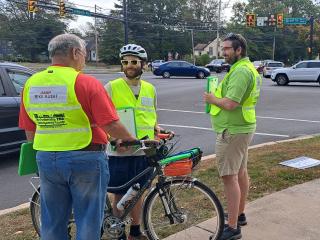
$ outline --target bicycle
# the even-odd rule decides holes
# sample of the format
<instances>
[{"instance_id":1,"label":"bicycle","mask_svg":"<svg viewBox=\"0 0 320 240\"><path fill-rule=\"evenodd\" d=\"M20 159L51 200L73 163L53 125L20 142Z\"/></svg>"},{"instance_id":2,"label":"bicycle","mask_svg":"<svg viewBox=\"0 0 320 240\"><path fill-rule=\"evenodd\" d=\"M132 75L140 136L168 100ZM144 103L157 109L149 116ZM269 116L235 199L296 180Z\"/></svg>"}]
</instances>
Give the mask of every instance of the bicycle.
<instances>
[{"instance_id":1,"label":"bicycle","mask_svg":"<svg viewBox=\"0 0 320 240\"><path fill-rule=\"evenodd\" d=\"M209 239L210 235L212 240L219 239L222 233L224 225L224 212L221 203L213 191L208 187L195 178L191 177L192 169L198 164L201 159L202 153L199 148L194 148L175 154L168 156L170 149L169 140L137 140L139 141L123 143L122 146L137 146L145 152L149 163L149 167L125 184L118 187L110 187L107 189L120 190L132 186L138 179L146 174L150 176L146 184L142 186L136 195L125 208L120 217L113 216L112 205L108 196L107 197L105 208L105 215L101 232L102 237L109 237L106 239L116 239L123 234L125 230L125 226L131 223L131 219L127 216L136 203L152 185L144 201L142 219L145 233L150 240L163 239ZM31 183L36 190L30 202L30 207L33 225L40 237L40 187L37 188ZM69 225L69 235L71 240L73 234L72 229L74 221L71 215Z\"/></svg>"}]
</instances>

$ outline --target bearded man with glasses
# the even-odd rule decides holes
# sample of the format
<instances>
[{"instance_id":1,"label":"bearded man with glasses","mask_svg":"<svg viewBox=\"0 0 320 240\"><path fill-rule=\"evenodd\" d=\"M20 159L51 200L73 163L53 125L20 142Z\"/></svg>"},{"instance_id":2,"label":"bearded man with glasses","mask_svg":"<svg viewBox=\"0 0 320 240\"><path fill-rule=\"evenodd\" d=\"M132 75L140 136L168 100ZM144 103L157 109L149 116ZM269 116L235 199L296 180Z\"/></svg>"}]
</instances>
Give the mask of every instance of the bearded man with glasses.
<instances>
[{"instance_id":1,"label":"bearded man with glasses","mask_svg":"<svg viewBox=\"0 0 320 240\"><path fill-rule=\"evenodd\" d=\"M134 109L135 120L137 138L141 139L147 135L150 139L154 139L155 133L160 132L160 128L157 124L156 103L156 91L153 85L140 79L147 61L147 54L144 48L138 45L133 44L129 44L120 48L120 57L125 77L110 81L105 87L114 104L117 109L130 108ZM124 149L121 151L114 151L110 148L108 149L110 174L110 182L109 186L119 186L126 183L148 167L148 163L142 150L136 151L132 148ZM141 214L143 199L141 198L132 210L131 214L132 220L128 240L143 240L148 238L140 231ZM114 192L113 210L115 210L114 214L119 215L120 213L116 206L128 189L120 191ZM145 184L148 178L148 174L140 178L137 183L141 186ZM127 240L125 234L118 239Z\"/></svg>"},{"instance_id":2,"label":"bearded man with glasses","mask_svg":"<svg viewBox=\"0 0 320 240\"><path fill-rule=\"evenodd\" d=\"M216 142L216 154L219 174L223 181L225 194L227 202L228 217L228 222L225 226L221 240L232 240L241 238L241 231L240 227L247 224L246 217L244 213L246 200L249 189L249 179L247 170L248 148L254 134L256 127L256 122L255 107L260 94L260 88L262 79L247 56L247 44L245 38L239 34L229 33L223 41L223 51L226 62L232 65L229 72L226 75L213 94L209 93L204 93L204 100L212 106L210 112L212 119L214 131L217 133Z\"/></svg>"}]
</instances>

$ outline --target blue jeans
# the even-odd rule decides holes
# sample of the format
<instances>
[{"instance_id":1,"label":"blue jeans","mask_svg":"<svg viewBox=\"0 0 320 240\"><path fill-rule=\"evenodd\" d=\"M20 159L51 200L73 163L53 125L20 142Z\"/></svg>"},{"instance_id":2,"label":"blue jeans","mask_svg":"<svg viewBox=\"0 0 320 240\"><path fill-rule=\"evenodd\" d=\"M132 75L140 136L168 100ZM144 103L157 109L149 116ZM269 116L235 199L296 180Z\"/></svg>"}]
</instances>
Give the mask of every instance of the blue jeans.
<instances>
[{"instance_id":1,"label":"blue jeans","mask_svg":"<svg viewBox=\"0 0 320 240\"><path fill-rule=\"evenodd\" d=\"M109 180L109 172L106 152L83 151L49 152L37 151L37 162L39 170L41 191L40 190L41 212L41 240L68 240L68 221L73 208L77 232L76 240L96 240L100 239L101 229L103 218L106 193Z\"/></svg>"}]
</instances>

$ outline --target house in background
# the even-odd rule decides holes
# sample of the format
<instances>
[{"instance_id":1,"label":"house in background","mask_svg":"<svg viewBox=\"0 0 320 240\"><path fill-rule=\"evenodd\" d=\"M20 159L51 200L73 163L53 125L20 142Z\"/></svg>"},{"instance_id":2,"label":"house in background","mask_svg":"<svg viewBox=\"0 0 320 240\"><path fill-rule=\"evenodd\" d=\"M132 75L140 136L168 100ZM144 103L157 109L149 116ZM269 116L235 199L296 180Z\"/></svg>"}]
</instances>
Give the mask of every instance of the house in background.
<instances>
[{"instance_id":1,"label":"house in background","mask_svg":"<svg viewBox=\"0 0 320 240\"><path fill-rule=\"evenodd\" d=\"M214 58L217 56L218 56L218 58L222 56L222 43L221 38L219 42L220 48L219 46L218 54L217 54L216 49L217 43L217 39L213 39L215 40L209 42L206 44L200 43L195 46L194 51L195 56L200 56L206 54L208 54L210 58Z\"/></svg>"},{"instance_id":2,"label":"house in background","mask_svg":"<svg viewBox=\"0 0 320 240\"><path fill-rule=\"evenodd\" d=\"M87 61L96 61L96 48L95 39L94 37L92 38L85 39L87 46L86 44L87 57L88 55Z\"/></svg>"}]
</instances>

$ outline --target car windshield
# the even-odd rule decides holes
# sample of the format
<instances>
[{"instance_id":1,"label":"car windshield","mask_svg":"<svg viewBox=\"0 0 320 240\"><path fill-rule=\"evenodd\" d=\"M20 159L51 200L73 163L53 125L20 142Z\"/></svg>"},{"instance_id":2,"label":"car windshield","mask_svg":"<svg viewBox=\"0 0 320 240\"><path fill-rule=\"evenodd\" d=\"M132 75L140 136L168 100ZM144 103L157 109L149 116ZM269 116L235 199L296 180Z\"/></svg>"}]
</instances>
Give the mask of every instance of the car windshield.
<instances>
[{"instance_id":1,"label":"car windshield","mask_svg":"<svg viewBox=\"0 0 320 240\"><path fill-rule=\"evenodd\" d=\"M218 59L214 60L210 63L215 64L222 64L225 62L223 61L225 60L221 59L216 60Z\"/></svg>"},{"instance_id":2,"label":"car windshield","mask_svg":"<svg viewBox=\"0 0 320 240\"><path fill-rule=\"evenodd\" d=\"M254 66L258 66L262 65L262 62L260 61L254 61L253 64Z\"/></svg>"},{"instance_id":3,"label":"car windshield","mask_svg":"<svg viewBox=\"0 0 320 240\"><path fill-rule=\"evenodd\" d=\"M283 66L282 63L270 63L269 62L268 67L282 67Z\"/></svg>"}]
</instances>

